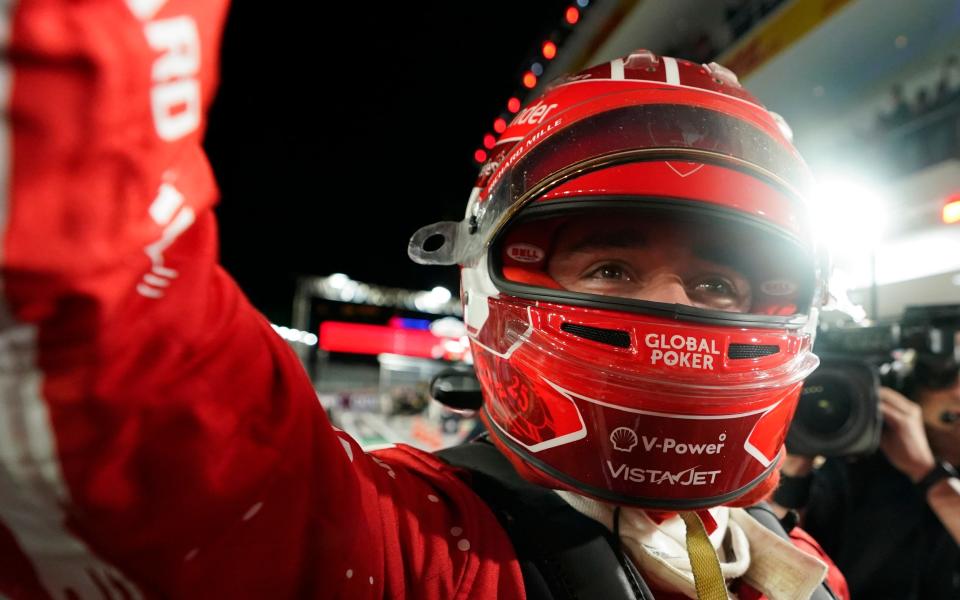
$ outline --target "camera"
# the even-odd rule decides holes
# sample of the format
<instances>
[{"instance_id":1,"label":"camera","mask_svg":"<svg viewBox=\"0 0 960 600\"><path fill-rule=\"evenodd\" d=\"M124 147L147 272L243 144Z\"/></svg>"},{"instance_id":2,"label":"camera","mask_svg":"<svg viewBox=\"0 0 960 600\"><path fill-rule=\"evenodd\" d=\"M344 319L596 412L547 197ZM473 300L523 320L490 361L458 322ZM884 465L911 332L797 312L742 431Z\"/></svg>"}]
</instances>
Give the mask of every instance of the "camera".
<instances>
[{"instance_id":1,"label":"camera","mask_svg":"<svg viewBox=\"0 0 960 600\"><path fill-rule=\"evenodd\" d=\"M792 454L807 456L853 456L870 454L878 448L883 424L879 407L878 386L883 385L910 396L912 381L917 380L929 387L936 387L957 374L956 366L960 358L960 304L908 306L898 322L868 326L821 326L813 350L821 360L820 366L804 383L797 409L787 437L787 451ZM960 419L960 414L943 416L945 421Z\"/></svg>"}]
</instances>

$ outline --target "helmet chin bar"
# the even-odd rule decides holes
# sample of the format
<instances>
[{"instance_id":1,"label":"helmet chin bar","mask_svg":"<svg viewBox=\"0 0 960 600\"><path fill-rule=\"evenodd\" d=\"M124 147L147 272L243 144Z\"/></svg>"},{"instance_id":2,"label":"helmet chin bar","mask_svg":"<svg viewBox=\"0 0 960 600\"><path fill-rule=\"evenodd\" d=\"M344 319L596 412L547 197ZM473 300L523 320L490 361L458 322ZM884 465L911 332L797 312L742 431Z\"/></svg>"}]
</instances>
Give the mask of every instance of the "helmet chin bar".
<instances>
[{"instance_id":1,"label":"helmet chin bar","mask_svg":"<svg viewBox=\"0 0 960 600\"><path fill-rule=\"evenodd\" d=\"M506 446L514 456L521 459L547 479L555 481L570 490L603 502L646 509L675 511L705 509L723 505L745 495L770 477L777 468L780 461L773 461L759 476L736 490L720 495L698 498L665 500L661 498L628 496L583 483L551 467L504 434L494 421L485 406L482 410L486 422L491 425L489 429L492 437L497 443Z\"/></svg>"}]
</instances>

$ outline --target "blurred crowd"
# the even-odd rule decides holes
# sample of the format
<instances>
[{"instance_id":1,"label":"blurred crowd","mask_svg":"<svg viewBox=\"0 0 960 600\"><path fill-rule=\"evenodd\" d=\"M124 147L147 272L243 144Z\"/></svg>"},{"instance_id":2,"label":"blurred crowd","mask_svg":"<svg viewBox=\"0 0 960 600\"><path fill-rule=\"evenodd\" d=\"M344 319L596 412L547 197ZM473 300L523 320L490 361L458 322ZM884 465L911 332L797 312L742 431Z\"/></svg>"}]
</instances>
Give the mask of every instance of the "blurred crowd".
<instances>
[{"instance_id":1,"label":"blurred crowd","mask_svg":"<svg viewBox=\"0 0 960 600\"><path fill-rule=\"evenodd\" d=\"M950 55L942 63L939 76L933 85L920 86L908 93L902 83L895 84L890 90L890 109L880 114L865 141L878 149L896 174L905 174L950 158L960 157L960 62L956 55Z\"/></svg>"},{"instance_id":2,"label":"blurred crowd","mask_svg":"<svg viewBox=\"0 0 960 600\"><path fill-rule=\"evenodd\" d=\"M685 37L679 39L678 43L668 48L663 54L686 58L695 62L706 63L713 61L720 52L749 31L759 22L784 2L781 0L728 0L725 4L723 25L719 30L707 31L699 30Z\"/></svg>"}]
</instances>

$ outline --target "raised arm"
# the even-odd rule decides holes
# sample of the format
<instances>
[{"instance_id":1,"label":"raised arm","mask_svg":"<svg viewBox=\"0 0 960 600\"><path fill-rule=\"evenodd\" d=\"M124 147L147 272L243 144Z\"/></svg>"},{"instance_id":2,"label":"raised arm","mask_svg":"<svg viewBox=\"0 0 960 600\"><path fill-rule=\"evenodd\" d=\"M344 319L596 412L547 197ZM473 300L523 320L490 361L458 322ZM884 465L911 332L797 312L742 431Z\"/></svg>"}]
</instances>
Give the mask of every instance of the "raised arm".
<instances>
[{"instance_id":1,"label":"raised arm","mask_svg":"<svg viewBox=\"0 0 960 600\"><path fill-rule=\"evenodd\" d=\"M316 584L306 560L318 552L318 476L340 489L338 499L358 506L356 488L340 481L353 476L343 446L325 421L312 388L295 357L218 266L216 231L212 210L217 191L201 145L206 109L214 96L221 30L227 6L223 0L90 0L84 2L28 1L2 4L0 15L3 51L0 67L0 237L0 565L0 595L16 598L250 597L292 597Z\"/></svg>"},{"instance_id":2,"label":"raised arm","mask_svg":"<svg viewBox=\"0 0 960 600\"><path fill-rule=\"evenodd\" d=\"M201 147L205 111L214 95L219 41L227 4L220 0L29 0L0 8L0 101L6 109L0 119L0 563L0 598L29 599L394 597L449 598L470 588L513 598L522 587L512 549L488 508L438 459L405 447L369 456L348 436L331 428L299 360L217 264L214 181Z\"/></svg>"}]
</instances>

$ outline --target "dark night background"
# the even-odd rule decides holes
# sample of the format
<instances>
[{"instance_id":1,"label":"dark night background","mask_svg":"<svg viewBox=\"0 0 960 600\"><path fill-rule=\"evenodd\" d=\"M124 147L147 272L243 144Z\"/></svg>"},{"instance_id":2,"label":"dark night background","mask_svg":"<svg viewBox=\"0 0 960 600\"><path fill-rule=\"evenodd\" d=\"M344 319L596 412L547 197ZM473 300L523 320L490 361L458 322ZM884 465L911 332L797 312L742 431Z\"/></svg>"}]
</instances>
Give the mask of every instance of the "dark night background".
<instances>
[{"instance_id":1,"label":"dark night background","mask_svg":"<svg viewBox=\"0 0 960 600\"><path fill-rule=\"evenodd\" d=\"M238 2L231 8L222 48L222 81L209 121L206 144L221 190L220 218L222 261L256 305L275 323L288 324L296 275L342 273L362 282L422 290L442 285L457 293L456 268L417 266L406 257L407 240L418 227L435 221L461 219L477 168L472 156L511 95L520 93L519 79L545 37L561 27L566 1L514 2L495 0L479 6L450 2L400 3L298 6L298 12L274 9L260 3Z\"/></svg>"}]
</instances>

